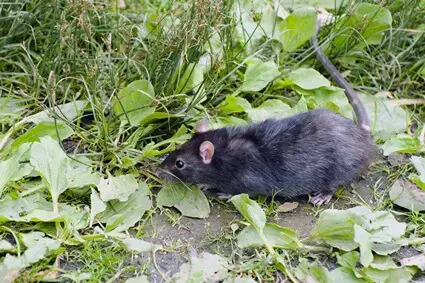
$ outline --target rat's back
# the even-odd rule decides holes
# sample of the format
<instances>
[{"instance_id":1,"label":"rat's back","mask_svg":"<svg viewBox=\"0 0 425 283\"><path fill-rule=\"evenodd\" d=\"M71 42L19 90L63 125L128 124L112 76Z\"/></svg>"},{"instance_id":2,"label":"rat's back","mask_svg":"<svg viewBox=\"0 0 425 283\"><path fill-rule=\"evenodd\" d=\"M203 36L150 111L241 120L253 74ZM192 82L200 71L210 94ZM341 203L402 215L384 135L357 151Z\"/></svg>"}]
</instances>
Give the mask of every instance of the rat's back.
<instances>
[{"instance_id":1,"label":"rat's back","mask_svg":"<svg viewBox=\"0 0 425 283\"><path fill-rule=\"evenodd\" d=\"M224 190L228 190L229 193L257 193L271 195L275 192L284 197L293 197L310 193L332 193L340 186L352 182L369 165L374 153L375 148L371 137L369 133L359 128L350 120L328 110L313 110L280 120L270 120L244 127L228 130L230 142L233 139L244 140L248 145L244 147L250 150L250 154L243 154L236 152L230 152L226 162L233 158L239 160L237 164L243 164L243 168L235 168L232 172L232 181L227 180Z\"/></svg>"}]
</instances>

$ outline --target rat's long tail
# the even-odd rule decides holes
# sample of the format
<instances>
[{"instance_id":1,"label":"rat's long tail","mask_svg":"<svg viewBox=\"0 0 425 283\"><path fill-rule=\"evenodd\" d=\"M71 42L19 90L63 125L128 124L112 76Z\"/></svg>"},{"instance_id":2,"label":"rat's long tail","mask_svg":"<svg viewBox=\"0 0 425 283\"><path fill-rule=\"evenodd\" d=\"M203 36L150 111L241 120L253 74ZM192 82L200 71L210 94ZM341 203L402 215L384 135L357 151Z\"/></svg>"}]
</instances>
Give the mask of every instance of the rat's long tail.
<instances>
[{"instance_id":1,"label":"rat's long tail","mask_svg":"<svg viewBox=\"0 0 425 283\"><path fill-rule=\"evenodd\" d=\"M351 86L343 77L326 55L324 53L318 43L317 37L321 25L321 21L322 20L318 19L316 24L315 33L311 39L311 43L313 46L317 55L317 57L331 77L336 83L340 88L344 89L349 102L353 108L357 119L358 125L363 129L368 132L370 132L370 125L367 113L365 108L356 93Z\"/></svg>"}]
</instances>

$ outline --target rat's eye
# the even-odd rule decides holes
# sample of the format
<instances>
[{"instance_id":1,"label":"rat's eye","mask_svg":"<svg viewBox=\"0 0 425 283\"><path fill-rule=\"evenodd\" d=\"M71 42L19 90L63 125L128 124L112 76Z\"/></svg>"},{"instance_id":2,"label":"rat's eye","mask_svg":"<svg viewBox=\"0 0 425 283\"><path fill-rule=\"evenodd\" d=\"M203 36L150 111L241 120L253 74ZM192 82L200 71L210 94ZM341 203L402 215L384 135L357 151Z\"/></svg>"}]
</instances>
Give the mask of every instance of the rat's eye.
<instances>
[{"instance_id":1,"label":"rat's eye","mask_svg":"<svg viewBox=\"0 0 425 283\"><path fill-rule=\"evenodd\" d=\"M184 167L184 162L180 160L177 160L175 164L177 168L181 169L182 168Z\"/></svg>"}]
</instances>

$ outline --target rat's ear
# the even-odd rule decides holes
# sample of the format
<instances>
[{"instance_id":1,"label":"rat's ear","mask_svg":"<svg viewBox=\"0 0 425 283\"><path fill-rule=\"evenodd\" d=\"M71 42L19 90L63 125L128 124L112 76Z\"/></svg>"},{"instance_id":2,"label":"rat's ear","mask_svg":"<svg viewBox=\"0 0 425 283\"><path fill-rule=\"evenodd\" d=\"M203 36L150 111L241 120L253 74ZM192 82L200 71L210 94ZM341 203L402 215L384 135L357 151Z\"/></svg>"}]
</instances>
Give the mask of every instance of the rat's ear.
<instances>
[{"instance_id":1,"label":"rat's ear","mask_svg":"<svg viewBox=\"0 0 425 283\"><path fill-rule=\"evenodd\" d=\"M207 118L204 118L196 124L195 129L195 133L204 133L208 131L208 122Z\"/></svg>"},{"instance_id":2,"label":"rat's ear","mask_svg":"<svg viewBox=\"0 0 425 283\"><path fill-rule=\"evenodd\" d=\"M214 153L214 146L211 142L207 141L204 141L200 146L200 155L204 164L210 164L212 160Z\"/></svg>"}]
</instances>

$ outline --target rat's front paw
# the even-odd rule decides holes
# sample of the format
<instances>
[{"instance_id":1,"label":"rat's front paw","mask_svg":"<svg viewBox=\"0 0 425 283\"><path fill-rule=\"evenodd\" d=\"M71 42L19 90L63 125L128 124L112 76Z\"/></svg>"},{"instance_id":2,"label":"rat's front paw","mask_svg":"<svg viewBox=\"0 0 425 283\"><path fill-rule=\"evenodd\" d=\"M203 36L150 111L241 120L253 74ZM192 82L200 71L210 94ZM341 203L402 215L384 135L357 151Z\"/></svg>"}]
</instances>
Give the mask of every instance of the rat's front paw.
<instances>
[{"instance_id":1,"label":"rat's front paw","mask_svg":"<svg viewBox=\"0 0 425 283\"><path fill-rule=\"evenodd\" d=\"M222 193L217 193L217 197L222 200L228 200L234 196L232 194Z\"/></svg>"},{"instance_id":2,"label":"rat's front paw","mask_svg":"<svg viewBox=\"0 0 425 283\"><path fill-rule=\"evenodd\" d=\"M209 185L205 184L199 184L198 187L200 190L205 192L205 191L213 189L213 187Z\"/></svg>"}]
</instances>

